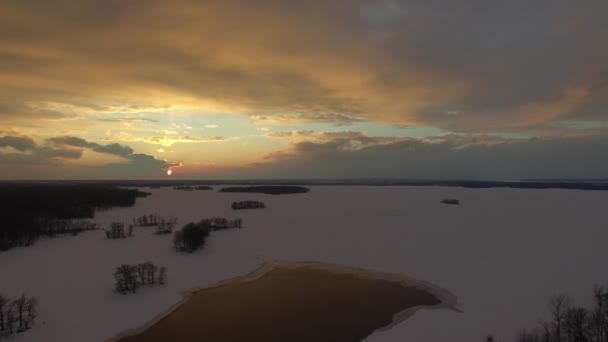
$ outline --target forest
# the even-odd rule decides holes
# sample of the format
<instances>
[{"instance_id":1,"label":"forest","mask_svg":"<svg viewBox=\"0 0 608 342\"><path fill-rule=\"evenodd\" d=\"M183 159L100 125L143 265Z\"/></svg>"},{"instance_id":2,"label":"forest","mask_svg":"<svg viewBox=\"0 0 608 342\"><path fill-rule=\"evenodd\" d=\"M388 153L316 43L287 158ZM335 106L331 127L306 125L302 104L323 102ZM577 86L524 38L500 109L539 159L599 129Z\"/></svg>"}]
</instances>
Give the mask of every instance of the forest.
<instances>
[{"instance_id":1,"label":"forest","mask_svg":"<svg viewBox=\"0 0 608 342\"><path fill-rule=\"evenodd\" d=\"M73 235L86 230L97 229L95 225L78 221L72 219L92 218L96 210L104 210L114 207L125 207L132 206L138 197L144 197L149 194L135 189L126 189L113 186L88 184L50 183L34 183L26 184L6 183L0 185L0 204L3 214L3 223L0 227L0 251L19 246L30 246L41 237L51 237L68 234Z\"/></svg>"}]
</instances>

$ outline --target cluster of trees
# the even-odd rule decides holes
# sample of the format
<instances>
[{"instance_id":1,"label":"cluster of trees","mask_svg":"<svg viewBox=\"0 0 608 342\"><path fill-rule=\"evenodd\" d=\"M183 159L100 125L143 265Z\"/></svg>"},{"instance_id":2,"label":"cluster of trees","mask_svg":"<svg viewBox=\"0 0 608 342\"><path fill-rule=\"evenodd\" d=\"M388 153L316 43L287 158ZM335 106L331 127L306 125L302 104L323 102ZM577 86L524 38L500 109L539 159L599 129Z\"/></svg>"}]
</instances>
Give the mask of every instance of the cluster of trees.
<instances>
[{"instance_id":1,"label":"cluster of trees","mask_svg":"<svg viewBox=\"0 0 608 342\"><path fill-rule=\"evenodd\" d=\"M68 234L76 234L81 231L93 229L85 223L69 221L73 219L92 218L96 210L120 206L132 206L138 197L144 197L148 194L131 188L127 189L106 185L98 185L59 183L28 183L12 184L0 184L0 206L2 210L2 225L0 225L0 251L19 246L28 246L33 244L41 237L46 236L51 237Z\"/></svg>"},{"instance_id":2,"label":"cluster of trees","mask_svg":"<svg viewBox=\"0 0 608 342\"><path fill-rule=\"evenodd\" d=\"M166 283L167 271L165 267L159 267L150 262L146 262L134 265L124 264L117 267L114 273L115 283L115 290L121 294L125 294L129 292L135 293L139 287L145 286L147 285L162 284Z\"/></svg>"},{"instance_id":3,"label":"cluster of trees","mask_svg":"<svg viewBox=\"0 0 608 342\"><path fill-rule=\"evenodd\" d=\"M232 228L242 228L242 219L239 218L230 220L225 218L207 218L202 220L198 223L204 226L208 227L212 230L222 230Z\"/></svg>"},{"instance_id":4,"label":"cluster of trees","mask_svg":"<svg viewBox=\"0 0 608 342\"><path fill-rule=\"evenodd\" d=\"M304 187L298 186L276 185L278 186L253 186L231 187L227 187L220 189L220 192L229 192L252 193L259 193L276 195L283 194L290 194L305 193L309 191L309 189Z\"/></svg>"},{"instance_id":5,"label":"cluster of trees","mask_svg":"<svg viewBox=\"0 0 608 342\"><path fill-rule=\"evenodd\" d=\"M446 204L456 205L460 204L459 200L457 199L443 199L441 202L441 203Z\"/></svg>"},{"instance_id":6,"label":"cluster of trees","mask_svg":"<svg viewBox=\"0 0 608 342\"><path fill-rule=\"evenodd\" d=\"M183 185L179 186L174 186L173 189L176 190L190 191L197 190L211 190L214 188L207 186L200 185L198 186L194 186Z\"/></svg>"},{"instance_id":7,"label":"cluster of trees","mask_svg":"<svg viewBox=\"0 0 608 342\"><path fill-rule=\"evenodd\" d=\"M266 207L264 203L259 201L248 200L246 201L237 201L232 203L232 209L236 210L243 209L253 209L264 208Z\"/></svg>"},{"instance_id":8,"label":"cluster of trees","mask_svg":"<svg viewBox=\"0 0 608 342\"><path fill-rule=\"evenodd\" d=\"M143 215L139 217L133 219L132 224L135 226L156 226L158 225L160 220L164 219L161 217L156 213L153 214Z\"/></svg>"},{"instance_id":9,"label":"cluster of trees","mask_svg":"<svg viewBox=\"0 0 608 342\"><path fill-rule=\"evenodd\" d=\"M173 242L175 250L179 252L187 252L191 253L203 247L204 247L207 238L212 231L233 228L242 228L242 219L237 219L231 220L223 218L208 218L195 223L195 222L188 223L179 231L175 233Z\"/></svg>"},{"instance_id":10,"label":"cluster of trees","mask_svg":"<svg viewBox=\"0 0 608 342\"><path fill-rule=\"evenodd\" d=\"M9 336L15 333L19 333L30 329L34 322L36 317L37 300L33 297L28 297L24 294L15 300L11 300L0 294L0 338Z\"/></svg>"},{"instance_id":11,"label":"cluster of trees","mask_svg":"<svg viewBox=\"0 0 608 342\"><path fill-rule=\"evenodd\" d=\"M550 320L540 322L536 328L532 330L521 330L518 335L516 341L519 342L608 342L608 291L604 288L600 286L596 286L593 291L593 307L590 309L572 304L572 301L566 296L561 294L552 296L549 301L550 316Z\"/></svg>"},{"instance_id":12,"label":"cluster of trees","mask_svg":"<svg viewBox=\"0 0 608 342\"><path fill-rule=\"evenodd\" d=\"M159 223L156 228L156 232L155 232L157 235L170 234L172 233L173 229L177 223L177 218L171 216L168 220L162 219Z\"/></svg>"},{"instance_id":13,"label":"cluster of trees","mask_svg":"<svg viewBox=\"0 0 608 342\"><path fill-rule=\"evenodd\" d=\"M128 227L128 231L125 233L124 223L120 222L112 222L109 227L105 230L105 234L108 239L120 239L130 237L134 236L133 235L133 225L129 225Z\"/></svg>"},{"instance_id":14,"label":"cluster of trees","mask_svg":"<svg viewBox=\"0 0 608 342\"><path fill-rule=\"evenodd\" d=\"M173 229L177 223L177 218L172 216L167 219L158 215L159 214L154 213L154 214L143 215L134 219L132 225L137 226L156 226L156 234L160 235L164 234L168 234L172 233Z\"/></svg>"}]
</instances>

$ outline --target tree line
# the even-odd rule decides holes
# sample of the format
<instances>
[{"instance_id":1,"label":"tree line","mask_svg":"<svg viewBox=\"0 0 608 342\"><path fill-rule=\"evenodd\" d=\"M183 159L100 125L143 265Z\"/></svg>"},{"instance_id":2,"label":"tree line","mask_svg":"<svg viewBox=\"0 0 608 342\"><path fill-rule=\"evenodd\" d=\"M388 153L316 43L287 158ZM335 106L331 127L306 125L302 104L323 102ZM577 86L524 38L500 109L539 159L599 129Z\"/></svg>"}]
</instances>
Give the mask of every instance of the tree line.
<instances>
[{"instance_id":1,"label":"tree line","mask_svg":"<svg viewBox=\"0 0 608 342\"><path fill-rule=\"evenodd\" d=\"M147 262L134 265L124 264L117 266L114 273L115 283L115 289L118 293L125 294L129 292L135 293L139 287L148 285L163 284L166 282L167 275L167 271L165 267L159 267L150 262Z\"/></svg>"},{"instance_id":2,"label":"tree line","mask_svg":"<svg viewBox=\"0 0 608 342\"><path fill-rule=\"evenodd\" d=\"M92 185L61 183L38 183L34 184L0 184L0 205L3 215L0 227L0 251L7 250L14 247L32 245L41 237L54 237L68 234L74 235L94 227L71 219L93 218L95 211L117 207L132 206L138 197L144 197L148 194L135 189L127 189L104 185Z\"/></svg>"},{"instance_id":3,"label":"tree line","mask_svg":"<svg viewBox=\"0 0 608 342\"><path fill-rule=\"evenodd\" d=\"M36 298L26 296L26 294L22 294L19 298L12 300L0 294L0 338L12 336L13 334L23 332L31 328L34 323L36 316L37 301Z\"/></svg>"},{"instance_id":4,"label":"tree line","mask_svg":"<svg viewBox=\"0 0 608 342\"><path fill-rule=\"evenodd\" d=\"M232 209L234 210L249 209L253 209L266 208L265 204L263 202L251 200L247 200L245 201L236 201L232 203Z\"/></svg>"},{"instance_id":5,"label":"tree line","mask_svg":"<svg viewBox=\"0 0 608 342\"><path fill-rule=\"evenodd\" d=\"M558 294L550 297L548 305L549 311L549 319L540 321L534 329L522 329L518 334L516 338L516 342L608 342L608 290L601 286L595 286L593 290L593 306L589 308L582 307L574 304L570 298L562 294Z\"/></svg>"},{"instance_id":6,"label":"tree line","mask_svg":"<svg viewBox=\"0 0 608 342\"><path fill-rule=\"evenodd\" d=\"M209 218L196 222L191 222L183 226L181 230L175 233L173 241L174 249L179 252L186 252L191 253L205 246L206 240L212 231L221 230L232 228L242 228L242 219L235 219L231 220L224 218Z\"/></svg>"}]
</instances>

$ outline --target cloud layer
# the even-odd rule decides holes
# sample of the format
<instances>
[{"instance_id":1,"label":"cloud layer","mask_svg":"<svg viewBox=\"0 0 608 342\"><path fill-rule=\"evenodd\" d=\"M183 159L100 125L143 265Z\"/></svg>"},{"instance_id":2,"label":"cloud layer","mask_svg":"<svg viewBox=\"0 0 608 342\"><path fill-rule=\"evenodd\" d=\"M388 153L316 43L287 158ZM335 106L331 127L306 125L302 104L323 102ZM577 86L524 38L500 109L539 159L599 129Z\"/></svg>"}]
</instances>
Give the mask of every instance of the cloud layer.
<instances>
[{"instance_id":1,"label":"cloud layer","mask_svg":"<svg viewBox=\"0 0 608 342\"><path fill-rule=\"evenodd\" d=\"M3 118L23 115L61 117L76 115L65 106L101 112L112 110L133 112L183 106L195 106L253 115L256 120L335 122L341 124L362 120L400 124L421 124L463 131L527 129L563 118L605 120L608 94L608 46L605 42L608 4L601 0L578 2L559 0L528 1L518 0L497 4L484 1L352 1L262 2L236 1L209 2L193 1L84 1L75 6L72 1L22 1L0 3L0 54L2 99L0 103Z\"/></svg>"}]
</instances>

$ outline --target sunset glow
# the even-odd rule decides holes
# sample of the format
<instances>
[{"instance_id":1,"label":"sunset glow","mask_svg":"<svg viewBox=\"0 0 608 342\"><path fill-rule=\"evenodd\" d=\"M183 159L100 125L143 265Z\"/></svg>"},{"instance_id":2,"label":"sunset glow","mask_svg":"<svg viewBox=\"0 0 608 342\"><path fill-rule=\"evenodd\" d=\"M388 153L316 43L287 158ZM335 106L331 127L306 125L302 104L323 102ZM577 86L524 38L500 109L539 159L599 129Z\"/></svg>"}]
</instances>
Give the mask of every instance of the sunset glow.
<instances>
[{"instance_id":1,"label":"sunset glow","mask_svg":"<svg viewBox=\"0 0 608 342\"><path fill-rule=\"evenodd\" d=\"M606 32L602 32L608 11L606 1L574 2L558 5L546 0L532 4L518 1L492 6L484 2L372 1L271 2L261 4L244 1L112 1L87 0L76 6L69 2L7 1L0 3L0 113L0 178L157 178L158 172L181 164L189 178L330 178L334 177L498 179L604 177L608 172L608 157L591 151L608 151L608 81Z\"/></svg>"}]
</instances>

